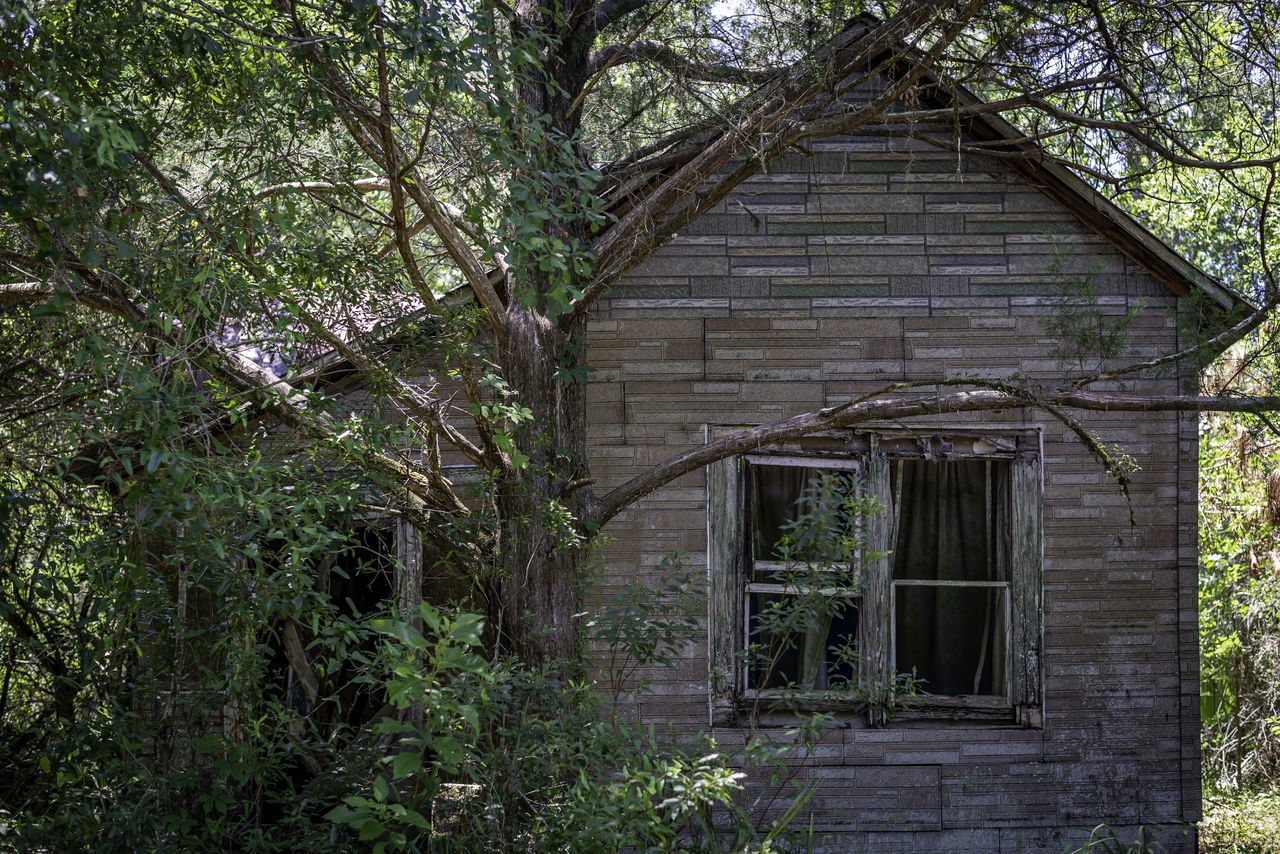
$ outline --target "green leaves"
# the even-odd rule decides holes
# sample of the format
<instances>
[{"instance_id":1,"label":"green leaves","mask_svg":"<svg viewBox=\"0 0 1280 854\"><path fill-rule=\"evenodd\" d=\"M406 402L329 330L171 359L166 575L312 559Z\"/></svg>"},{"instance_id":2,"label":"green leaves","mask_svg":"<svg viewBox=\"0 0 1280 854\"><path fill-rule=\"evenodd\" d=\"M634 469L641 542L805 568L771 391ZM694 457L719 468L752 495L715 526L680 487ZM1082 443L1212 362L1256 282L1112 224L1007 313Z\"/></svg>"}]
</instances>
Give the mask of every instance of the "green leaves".
<instances>
[{"instance_id":1,"label":"green leaves","mask_svg":"<svg viewBox=\"0 0 1280 854\"><path fill-rule=\"evenodd\" d=\"M1280 716L1273 680L1267 676L1276 664L1276 642L1280 635L1280 576L1275 572L1280 551L1277 505L1270 492L1280 466L1280 456L1269 428L1247 417L1215 415L1201 421L1200 552L1200 703L1204 729L1205 777L1209 784L1231 789L1270 779L1280 762L1280 740L1275 725ZM1269 362L1261 361L1250 368L1251 374L1268 370Z\"/></svg>"}]
</instances>

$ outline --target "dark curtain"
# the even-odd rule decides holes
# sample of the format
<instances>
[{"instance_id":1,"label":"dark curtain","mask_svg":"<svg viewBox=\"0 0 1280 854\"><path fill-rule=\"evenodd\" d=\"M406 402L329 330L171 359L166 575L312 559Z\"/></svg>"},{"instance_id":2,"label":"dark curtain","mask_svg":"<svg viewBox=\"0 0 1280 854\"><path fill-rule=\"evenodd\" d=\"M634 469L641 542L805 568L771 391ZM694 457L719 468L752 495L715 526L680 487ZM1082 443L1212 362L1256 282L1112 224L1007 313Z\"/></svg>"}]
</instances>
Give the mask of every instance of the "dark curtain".
<instances>
[{"instance_id":1,"label":"dark curtain","mask_svg":"<svg viewBox=\"0 0 1280 854\"><path fill-rule=\"evenodd\" d=\"M753 559L757 561L778 561L782 558L775 550L786 530L783 524L796 518L798 509L797 504L809 482L819 474L819 469L810 467L769 465L751 467Z\"/></svg>"},{"instance_id":2,"label":"dark curtain","mask_svg":"<svg viewBox=\"0 0 1280 854\"><path fill-rule=\"evenodd\" d=\"M1005 540L1007 493L1007 464L1001 461L953 461L900 460L894 468L894 579L930 581L1005 581L1008 577ZM998 588L895 584L896 668L902 672L913 670L926 681L925 690L936 695L1005 694L1005 592Z\"/></svg>"}]
</instances>

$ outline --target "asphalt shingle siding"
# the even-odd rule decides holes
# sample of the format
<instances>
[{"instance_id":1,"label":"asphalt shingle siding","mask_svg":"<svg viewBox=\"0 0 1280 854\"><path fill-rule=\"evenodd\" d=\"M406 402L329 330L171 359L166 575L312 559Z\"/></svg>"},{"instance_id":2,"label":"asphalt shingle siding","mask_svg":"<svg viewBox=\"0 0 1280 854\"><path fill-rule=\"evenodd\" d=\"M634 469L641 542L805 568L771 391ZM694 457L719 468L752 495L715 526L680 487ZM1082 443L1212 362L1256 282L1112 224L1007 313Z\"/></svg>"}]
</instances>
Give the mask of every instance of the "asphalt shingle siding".
<instances>
[{"instance_id":1,"label":"asphalt shingle siding","mask_svg":"<svg viewBox=\"0 0 1280 854\"><path fill-rule=\"evenodd\" d=\"M703 441L709 425L754 425L841 402L898 381L971 376L1057 381L1064 375L1042 321L1060 309L1050 301L1067 275L1093 275L1101 310L1113 317L1139 306L1128 356L1152 358L1179 343L1178 302L1173 294L1068 211L1001 165L900 142L836 138L779 159L624 280L599 303L589 324L590 362L596 369L588 395L593 471L604 489ZM1064 426L1037 409L936 418L949 422L1044 428L1044 728L957 722L920 722L870 729L858 721L833 731L796 773L817 786L800 823L813 822L820 851L1059 852L1104 821L1133 836L1135 826L1196 821L1200 805L1196 590L1197 429L1194 415L1076 413L1103 442L1119 445L1136 463L1129 501ZM696 579L706 568L706 492L701 472L684 476L610 522L606 569L592 602L638 575L651 578L663 556L678 550ZM677 733L708 731L707 631L690 635L679 666L644 673L650 688L631 700L645 720ZM1175 393L1192 379L1171 372L1127 383L1143 393ZM742 730L718 727L712 734L730 753L745 735Z\"/></svg>"}]
</instances>

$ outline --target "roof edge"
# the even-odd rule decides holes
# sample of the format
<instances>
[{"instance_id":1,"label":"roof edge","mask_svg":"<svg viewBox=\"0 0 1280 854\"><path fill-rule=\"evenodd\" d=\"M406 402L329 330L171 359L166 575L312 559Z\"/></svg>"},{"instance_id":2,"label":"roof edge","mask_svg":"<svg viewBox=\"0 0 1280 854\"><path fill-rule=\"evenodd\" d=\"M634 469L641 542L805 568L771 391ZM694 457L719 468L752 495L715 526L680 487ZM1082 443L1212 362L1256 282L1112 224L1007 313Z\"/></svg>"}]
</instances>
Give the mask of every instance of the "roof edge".
<instances>
[{"instance_id":1,"label":"roof edge","mask_svg":"<svg viewBox=\"0 0 1280 854\"><path fill-rule=\"evenodd\" d=\"M1226 312L1243 305L1255 308L1251 303L1172 248L1133 216L1101 193L1063 163L1047 160L1045 149L1027 140L1027 135L1000 114L979 114L969 119L970 129L985 128L997 139L1013 143L1007 149L1031 155L1028 159L1009 159L1011 167L1033 182L1039 189L1070 209L1119 251L1141 266L1178 296L1186 296L1194 289L1199 289ZM937 90L946 89L954 93L961 106L979 106L987 103L965 86L947 81L938 72L931 70L925 76Z\"/></svg>"}]
</instances>

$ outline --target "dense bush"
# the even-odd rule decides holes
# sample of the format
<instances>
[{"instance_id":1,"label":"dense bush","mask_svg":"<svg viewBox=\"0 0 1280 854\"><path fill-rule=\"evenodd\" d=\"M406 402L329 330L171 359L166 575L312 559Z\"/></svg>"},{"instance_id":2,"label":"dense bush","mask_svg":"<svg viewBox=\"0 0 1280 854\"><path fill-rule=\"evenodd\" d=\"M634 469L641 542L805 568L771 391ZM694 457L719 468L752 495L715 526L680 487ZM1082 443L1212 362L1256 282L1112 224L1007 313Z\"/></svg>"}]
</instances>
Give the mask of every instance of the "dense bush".
<instances>
[{"instance_id":1,"label":"dense bush","mask_svg":"<svg viewBox=\"0 0 1280 854\"><path fill-rule=\"evenodd\" d=\"M808 798L783 756L805 751L824 730L824 715L796 715L800 728L756 733L727 756L707 739L655 731L616 711L620 695L644 690L637 673L674 662L694 627L698 599L675 555L646 583L638 582L597 603L587 629L601 671L581 662L535 669L495 652L482 617L461 605L446 610L424 602L415 614L394 613L390 598L367 610L339 601L333 554L352 554L360 492L333 475L317 484L285 467L255 467L257 493L238 492L207 460L173 454L168 462L199 469L207 490L198 494L141 476L122 502L102 502L92 524L66 522L58 495L43 501L31 482L4 493L7 620L0 627L4 691L2 743L9 771L0 782L0 849L59 852L372 850L381 851L764 851L777 844ZM815 530L830 531L842 566L858 546L814 509L804 509L786 535L815 547ZM303 643L316 697L300 700L298 666L286 657L291 630ZM853 699L884 693L850 684ZM813 614L777 614L789 623Z\"/></svg>"},{"instance_id":2,"label":"dense bush","mask_svg":"<svg viewBox=\"0 0 1280 854\"><path fill-rule=\"evenodd\" d=\"M1201 701L1205 778L1211 788L1248 788L1269 785L1280 772L1280 440L1267 422L1247 417L1212 416L1202 421L1200 532L1201 557L1200 602Z\"/></svg>"}]
</instances>

